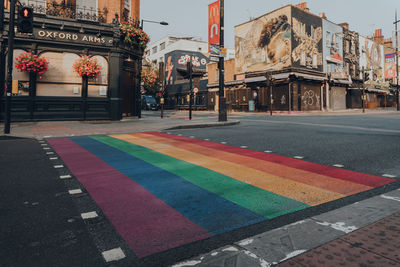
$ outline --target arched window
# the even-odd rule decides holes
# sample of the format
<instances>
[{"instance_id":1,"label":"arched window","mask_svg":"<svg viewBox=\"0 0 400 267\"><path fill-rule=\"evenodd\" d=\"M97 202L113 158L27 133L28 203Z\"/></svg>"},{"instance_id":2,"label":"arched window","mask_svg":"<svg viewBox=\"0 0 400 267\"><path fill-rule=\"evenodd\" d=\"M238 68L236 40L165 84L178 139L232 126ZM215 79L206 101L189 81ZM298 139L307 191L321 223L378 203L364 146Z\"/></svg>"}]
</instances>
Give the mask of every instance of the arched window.
<instances>
[{"instance_id":1,"label":"arched window","mask_svg":"<svg viewBox=\"0 0 400 267\"><path fill-rule=\"evenodd\" d=\"M79 55L72 53L47 52L40 54L40 57L46 57L49 63L48 71L43 75L41 79L37 78L37 96L59 96L80 97L81 93L82 79L77 73L73 72L73 65L76 60L79 59Z\"/></svg>"},{"instance_id":2,"label":"arched window","mask_svg":"<svg viewBox=\"0 0 400 267\"><path fill-rule=\"evenodd\" d=\"M91 57L97 59L98 64L102 67L100 74L96 79L89 79L88 93L88 97L105 97L107 96L108 86L108 78L109 66L107 60L102 56L97 56L99 55Z\"/></svg>"}]
</instances>

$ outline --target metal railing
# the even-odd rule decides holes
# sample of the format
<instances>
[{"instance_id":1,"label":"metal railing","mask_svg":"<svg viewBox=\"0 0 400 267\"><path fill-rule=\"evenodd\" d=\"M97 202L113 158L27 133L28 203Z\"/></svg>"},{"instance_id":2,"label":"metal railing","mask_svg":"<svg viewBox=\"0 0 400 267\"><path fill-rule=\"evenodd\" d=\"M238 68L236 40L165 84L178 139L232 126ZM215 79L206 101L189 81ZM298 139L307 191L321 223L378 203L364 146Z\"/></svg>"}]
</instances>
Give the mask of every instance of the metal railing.
<instances>
[{"instance_id":1,"label":"metal railing","mask_svg":"<svg viewBox=\"0 0 400 267\"><path fill-rule=\"evenodd\" d=\"M20 0L21 4L33 8L35 13L44 14L49 16L53 16L66 18L84 20L96 22L106 23L107 14L110 13L106 7L102 10L91 7L72 5L74 4L68 4L65 0L61 1L54 1L49 2L45 0Z\"/></svg>"}]
</instances>

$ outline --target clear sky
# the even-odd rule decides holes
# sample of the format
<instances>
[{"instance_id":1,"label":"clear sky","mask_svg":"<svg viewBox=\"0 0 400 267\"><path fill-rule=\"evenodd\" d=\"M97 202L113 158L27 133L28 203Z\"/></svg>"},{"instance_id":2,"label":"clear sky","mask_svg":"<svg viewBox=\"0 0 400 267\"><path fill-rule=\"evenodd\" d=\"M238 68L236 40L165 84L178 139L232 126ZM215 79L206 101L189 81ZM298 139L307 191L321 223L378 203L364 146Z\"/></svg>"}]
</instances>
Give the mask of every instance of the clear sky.
<instances>
[{"instance_id":1,"label":"clear sky","mask_svg":"<svg viewBox=\"0 0 400 267\"><path fill-rule=\"evenodd\" d=\"M191 36L199 38L203 41L207 41L208 29L208 5L217 0L141 0L141 19L157 21L165 21L170 24L167 26L146 22L144 22L144 29L150 36L152 42L156 41L166 36ZM348 22L351 30L357 31L364 36L372 35L376 28L382 28L385 38L391 37L394 27L393 22L396 8L400 14L400 0L310 0L306 2L312 13L317 14L325 12L328 20L338 24L344 22ZM234 26L246 22L252 17L257 17L270 12L277 8L290 4L294 5L305 1L282 0L225 0L225 47L234 47ZM400 22L398 26L400 30Z\"/></svg>"}]
</instances>

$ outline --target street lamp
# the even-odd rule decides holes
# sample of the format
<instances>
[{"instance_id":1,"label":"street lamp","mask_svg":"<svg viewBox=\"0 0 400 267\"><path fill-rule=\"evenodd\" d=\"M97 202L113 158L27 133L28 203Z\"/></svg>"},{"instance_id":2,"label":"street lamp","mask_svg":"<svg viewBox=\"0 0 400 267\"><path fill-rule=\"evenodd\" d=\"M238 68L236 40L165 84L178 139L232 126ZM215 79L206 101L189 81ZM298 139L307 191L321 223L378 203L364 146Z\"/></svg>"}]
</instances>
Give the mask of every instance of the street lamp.
<instances>
[{"instance_id":1,"label":"street lamp","mask_svg":"<svg viewBox=\"0 0 400 267\"><path fill-rule=\"evenodd\" d=\"M143 23L146 22L159 24L165 26L170 25L166 22L164 21L158 22L160 21L156 21L141 19L140 29L144 30L143 29ZM137 99L138 103L138 118L141 118L141 98L139 95ZM141 65L140 67L140 74L141 72Z\"/></svg>"},{"instance_id":2,"label":"street lamp","mask_svg":"<svg viewBox=\"0 0 400 267\"><path fill-rule=\"evenodd\" d=\"M159 24L165 26L169 25L167 22L163 21L160 22L156 21L142 19L141 21L140 28L143 29L143 22L147 22Z\"/></svg>"}]
</instances>

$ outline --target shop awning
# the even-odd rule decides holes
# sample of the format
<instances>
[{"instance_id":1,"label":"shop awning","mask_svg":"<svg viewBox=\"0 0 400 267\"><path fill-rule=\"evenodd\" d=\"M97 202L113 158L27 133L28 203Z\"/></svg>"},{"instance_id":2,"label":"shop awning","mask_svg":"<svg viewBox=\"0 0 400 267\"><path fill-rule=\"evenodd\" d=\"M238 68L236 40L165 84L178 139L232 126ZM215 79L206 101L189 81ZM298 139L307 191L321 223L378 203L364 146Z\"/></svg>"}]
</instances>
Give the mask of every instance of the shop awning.
<instances>
[{"instance_id":1,"label":"shop awning","mask_svg":"<svg viewBox=\"0 0 400 267\"><path fill-rule=\"evenodd\" d=\"M302 73L294 72L289 72L291 73L286 73L274 74L273 73L272 78L276 80L286 79L293 75L298 78L301 78L311 80L324 81L327 79L323 76L320 76ZM244 81L247 85L247 83L264 82L266 81L266 77L264 76L257 76L255 77L246 78Z\"/></svg>"}]
</instances>

